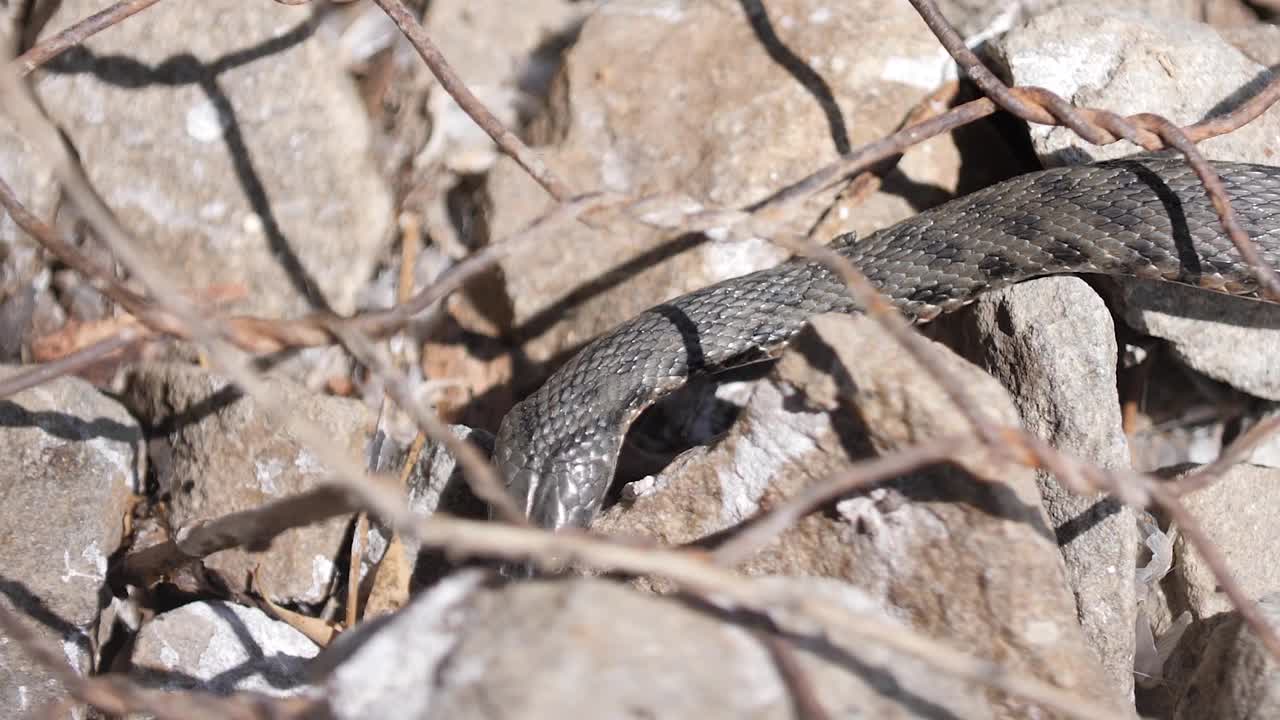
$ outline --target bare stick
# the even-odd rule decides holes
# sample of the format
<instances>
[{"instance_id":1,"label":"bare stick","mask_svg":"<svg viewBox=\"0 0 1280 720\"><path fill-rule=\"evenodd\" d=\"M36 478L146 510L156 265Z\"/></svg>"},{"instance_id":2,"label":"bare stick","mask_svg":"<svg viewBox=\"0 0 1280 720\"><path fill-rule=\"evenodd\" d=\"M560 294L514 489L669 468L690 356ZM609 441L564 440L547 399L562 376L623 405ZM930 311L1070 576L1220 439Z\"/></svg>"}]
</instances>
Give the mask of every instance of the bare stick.
<instances>
[{"instance_id":1,"label":"bare stick","mask_svg":"<svg viewBox=\"0 0 1280 720\"><path fill-rule=\"evenodd\" d=\"M0 381L0 398L6 398L27 389L62 376L76 372L116 352L132 345L147 336L147 332L138 328L126 328L109 337L56 360L24 368Z\"/></svg>"},{"instance_id":2,"label":"bare stick","mask_svg":"<svg viewBox=\"0 0 1280 720\"><path fill-rule=\"evenodd\" d=\"M25 76L41 65L99 32L159 2L159 0L122 0L107 8L91 15L31 48L14 60L20 76Z\"/></svg>"},{"instance_id":3,"label":"bare stick","mask_svg":"<svg viewBox=\"0 0 1280 720\"><path fill-rule=\"evenodd\" d=\"M463 83L410 10L400 0L372 0L384 10L410 42L441 85L467 114L489 135L502 151L512 158L558 201L566 201L573 195L568 186L546 166L540 157L504 126Z\"/></svg>"}]
</instances>

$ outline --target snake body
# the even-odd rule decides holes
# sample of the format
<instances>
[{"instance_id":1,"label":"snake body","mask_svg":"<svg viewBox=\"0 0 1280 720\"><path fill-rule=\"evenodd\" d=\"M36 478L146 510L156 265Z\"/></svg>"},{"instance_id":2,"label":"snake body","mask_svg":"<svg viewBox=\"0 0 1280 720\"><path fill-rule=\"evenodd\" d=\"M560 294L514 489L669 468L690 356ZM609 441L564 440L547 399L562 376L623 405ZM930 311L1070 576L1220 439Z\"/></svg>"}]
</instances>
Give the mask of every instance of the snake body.
<instances>
[{"instance_id":1,"label":"snake body","mask_svg":"<svg viewBox=\"0 0 1280 720\"><path fill-rule=\"evenodd\" d=\"M1231 243L1196 175L1182 159L1164 156L1147 157L1052 169L1023 175L947 203L855 242L849 235L835 239L833 247L855 264L912 321L922 322L973 301L979 294L1035 277L1069 272L1156 278L1242 296L1259 297L1258 283ZM684 384L690 374L719 370L777 354L811 317L822 312L858 312L840 279L816 261L796 260L720 283L653 307L588 345L503 418L494 456L511 492L535 524L552 528L587 525L598 511L609 488L627 427L647 406ZM1272 268L1280 265L1280 167L1215 162L1243 226Z\"/></svg>"}]
</instances>

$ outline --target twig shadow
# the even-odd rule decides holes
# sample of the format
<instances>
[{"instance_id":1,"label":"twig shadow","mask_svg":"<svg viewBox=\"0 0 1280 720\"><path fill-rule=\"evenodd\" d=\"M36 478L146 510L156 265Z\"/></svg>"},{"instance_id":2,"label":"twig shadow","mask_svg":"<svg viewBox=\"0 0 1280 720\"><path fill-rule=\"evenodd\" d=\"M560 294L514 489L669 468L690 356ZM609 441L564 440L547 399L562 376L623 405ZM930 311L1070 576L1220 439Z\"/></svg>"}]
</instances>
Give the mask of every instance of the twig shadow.
<instances>
[{"instance_id":1,"label":"twig shadow","mask_svg":"<svg viewBox=\"0 0 1280 720\"><path fill-rule=\"evenodd\" d=\"M208 64L189 54L177 54L153 66L122 55L97 55L83 45L73 47L44 66L47 72L58 74L91 74L102 82L126 89L135 89L155 85L171 86L196 85L202 89L218 117L224 141L239 183L252 209L261 220L269 247L281 265L294 289L317 311L329 311L330 307L314 277L305 267L280 227L267 191L255 167L232 102L220 85L219 75L284 51L305 41L314 34L326 12L322 6L293 29L251 47L229 53Z\"/></svg>"}]
</instances>

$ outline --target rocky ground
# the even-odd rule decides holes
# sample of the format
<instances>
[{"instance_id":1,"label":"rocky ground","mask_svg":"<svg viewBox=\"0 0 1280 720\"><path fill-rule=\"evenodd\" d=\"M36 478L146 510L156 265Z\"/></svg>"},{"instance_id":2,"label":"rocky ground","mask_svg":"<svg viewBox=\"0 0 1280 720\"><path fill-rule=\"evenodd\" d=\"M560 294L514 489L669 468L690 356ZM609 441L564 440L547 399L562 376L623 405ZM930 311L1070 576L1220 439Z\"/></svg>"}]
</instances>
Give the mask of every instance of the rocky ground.
<instances>
[{"instance_id":1,"label":"rocky ground","mask_svg":"<svg viewBox=\"0 0 1280 720\"><path fill-rule=\"evenodd\" d=\"M999 667L984 682L850 630L854 623L810 616L801 633L655 576L619 577L586 571L507 583L487 564L400 536L380 518L349 512L289 530L266 545L228 548L139 580L130 559L180 542L203 524L323 488L330 477L317 449L282 427L273 411L215 372L196 344L153 338L0 402L0 609L16 612L33 639L0 630L0 715L87 718L144 707L161 716L234 716L213 698L263 698L252 717L414 718L699 717L1049 718L1072 714L991 678L1034 678L1124 717L1242 719L1280 716L1280 668L1168 514L1066 491L1052 474L968 455L826 503L735 564L755 588L819 600L881 633L928 639ZM52 60L31 76L35 94L76 152L89 180L158 265L203 308L288 319L322 307L344 314L392 306L402 283L424 288L474 252L512 242L557 203L464 114L376 5L209 1L159 3ZM573 189L668 198L667 207L742 208L918 117L977 96L907 0L435 0L414 11L472 91ZM1210 461L1280 402L1280 307L1157 283L1058 276L994 293L925 329L939 358L996 420L1020 424L1061 451L1103 468L1177 478ZM634 545L718 547L755 518L860 461L954 433L965 421L918 363L868 318L819 316L778 362L686 388L642 417L627 443L615 498L591 528ZM559 218L452 297L426 310L386 344L413 391L453 423L452 434L487 451L504 412L586 342L650 305L787 258L769 239L736 232L674 233L631 213L588 222ZM1182 125L1234 109L1280 65L1279 6L1259 0L949 0L941 10L1005 81L1048 88L1080 106L1158 113ZM824 240L851 229L865 235L963 193L1038 167L1132 154L1133 145L1090 146L1069 130L994 117L913 146L877 181L836 183L775 217L777 233ZM295 415L319 426L334 449L402 478L414 513L486 518L453 456L382 404L385 384L334 346L272 354L262 362L271 392ZM133 318L0 213L0 381L137 325ZM1184 503L1264 616L1280 625L1280 439L1263 443ZM46 165L0 113L0 175L26 206L100 261L115 263ZM27 48L106 6L99 0L0 3L0 33ZM1200 147L1212 159L1280 163L1280 108ZM89 706L63 675L67 664L80 677L122 678L175 704Z\"/></svg>"}]
</instances>

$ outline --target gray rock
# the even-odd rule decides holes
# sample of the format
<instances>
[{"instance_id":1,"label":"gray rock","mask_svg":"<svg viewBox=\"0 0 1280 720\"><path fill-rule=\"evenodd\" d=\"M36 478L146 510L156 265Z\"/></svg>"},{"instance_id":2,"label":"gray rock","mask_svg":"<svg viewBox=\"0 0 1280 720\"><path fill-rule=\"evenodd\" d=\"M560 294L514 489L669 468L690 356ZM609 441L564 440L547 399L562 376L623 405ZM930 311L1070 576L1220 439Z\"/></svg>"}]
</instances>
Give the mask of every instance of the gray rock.
<instances>
[{"instance_id":1,"label":"gray rock","mask_svg":"<svg viewBox=\"0 0 1280 720\"><path fill-rule=\"evenodd\" d=\"M1248 720L1280 716L1280 666L1256 635L1245 626L1237 613L1233 613L1212 629L1198 664L1188 683L1182 690L1173 716L1175 720L1196 720L1213 717L1217 720ZM1273 628L1280 628L1280 596L1270 595L1259 600L1259 608Z\"/></svg>"},{"instance_id":2,"label":"gray rock","mask_svg":"<svg viewBox=\"0 0 1280 720\"><path fill-rule=\"evenodd\" d=\"M1184 498L1183 502L1224 556L1227 566L1248 596L1255 597L1280 591L1280 568L1275 561L1275 528L1280 527L1280 470L1241 464L1231 468L1211 485ZM1208 567L1183 537L1179 536L1175 548L1175 575L1181 596L1197 620L1233 609L1229 599L1220 590Z\"/></svg>"},{"instance_id":3,"label":"gray rock","mask_svg":"<svg viewBox=\"0 0 1280 720\"><path fill-rule=\"evenodd\" d=\"M1118 295L1122 317L1127 324L1140 332L1165 339L1176 358L1196 371L1256 396L1272 400L1280 400L1280 368L1273 360L1280 351L1280 306L1239 298L1229 297L1160 282L1132 280L1122 284Z\"/></svg>"},{"instance_id":4,"label":"gray rock","mask_svg":"<svg viewBox=\"0 0 1280 720\"><path fill-rule=\"evenodd\" d=\"M586 22L553 87L549 110L530 130L545 160L577 191L601 189L643 196L673 192L687 198L686 207L740 206L760 200L835 159L840 151L889 133L946 73L949 62L914 11L904 3L773 0L767 3L684 0L657 4L643 0L605 2ZM497 323L521 328L529 360L543 364L653 304L733 276L775 264L788 254L762 239L712 232L709 239L674 237L634 221L619 219L597 229L569 221L550 230L541 241L502 262L509 303L477 300ZM837 190L827 192L790 214L782 231L814 234L825 239L842 230L867 230L897 221L947 197L959 184L959 152L950 137L939 137L907 153L900 167L910 191L878 192L852 210L853 200L837 200ZM493 243L512 236L550 208L548 196L508 159L497 162L486 181L486 234ZM530 272L530 268L560 266L568 256L574 258L574 273Z\"/></svg>"},{"instance_id":5,"label":"gray rock","mask_svg":"<svg viewBox=\"0 0 1280 720\"><path fill-rule=\"evenodd\" d=\"M490 586L477 571L453 576L382 623L369 624L343 636L319 663L332 668L325 682L334 715L341 720L360 718L556 718L573 716L586 706L599 718L670 717L794 718L794 707L769 651L743 627L678 599L653 596L610 582L585 578ZM979 689L937 674L917 661L829 632L824 635L851 655L846 663L803 642L794 654L817 699L835 717L918 718L943 716L977 718L992 716ZM894 623L856 590L814 578L781 580L803 592L819 592L859 613Z\"/></svg>"},{"instance_id":6,"label":"gray rock","mask_svg":"<svg viewBox=\"0 0 1280 720\"><path fill-rule=\"evenodd\" d=\"M155 260L190 287L242 283L249 292L233 309L270 315L294 315L308 309L307 296L322 293L340 313L353 310L355 297L388 244L392 209L388 192L366 155L370 130L366 114L332 47L313 31L311 7L215 0L186 7L159 5L65 53L41 71L35 89L53 118L71 139L93 183ZM46 26L46 36L102 8L96 0L64 1Z\"/></svg>"},{"instance_id":7,"label":"gray rock","mask_svg":"<svg viewBox=\"0 0 1280 720\"><path fill-rule=\"evenodd\" d=\"M171 530L247 509L314 488L327 476L318 459L275 423L250 399L244 397L223 379L197 367L174 364L144 364L127 371L123 399L148 428L160 491L169 501ZM246 591L249 572L255 575L259 590L266 589L276 603L318 603L327 599L336 574L334 562L341 551L349 520L340 516L324 522L290 530L276 539L264 553L235 548L205 557L204 567L217 573L232 590ZM334 443L352 453L361 453L374 421L365 405L357 401L316 395L295 384L274 379L272 388L292 412L328 430Z\"/></svg>"},{"instance_id":8,"label":"gray rock","mask_svg":"<svg viewBox=\"0 0 1280 720\"><path fill-rule=\"evenodd\" d=\"M1224 39L1229 42L1252 60L1264 66L1269 67L1280 64L1280 27L1270 24L1256 23L1254 24L1231 28L1220 31Z\"/></svg>"},{"instance_id":9,"label":"gray rock","mask_svg":"<svg viewBox=\"0 0 1280 720\"><path fill-rule=\"evenodd\" d=\"M1113 698L1116 708L1125 707L1124 696L1109 682L1082 632L1061 556L1041 506L1034 475L1030 470L991 467L982 457L966 457L965 466L1002 482L990 485L951 465L918 472L840 501L832 512L814 513L801 520L742 566L747 573L818 576L842 579L871 594L918 631L1092 697ZM768 381L761 383L735 427L715 446L686 453L633 500L613 506L592 526L595 531L684 545L717 534L845 468L850 461L960 431L966 424L929 378L870 320L862 317L822 316L792 344ZM933 350L998 422L1017 423L1017 412L999 383L937 344ZM1000 717L1023 717L1036 711L1016 698L996 696Z\"/></svg>"},{"instance_id":10,"label":"gray rock","mask_svg":"<svg viewBox=\"0 0 1280 720\"><path fill-rule=\"evenodd\" d=\"M305 690L305 663L320 651L313 642L287 624L273 619L260 610L222 601L203 601L188 604L157 616L139 630L131 657L129 675L144 685L168 690L197 689L223 694L239 691L252 691L274 696L294 695Z\"/></svg>"},{"instance_id":11,"label":"gray rock","mask_svg":"<svg viewBox=\"0 0 1280 720\"><path fill-rule=\"evenodd\" d=\"M995 47L995 58L1015 84L1044 86L1077 105L1106 109L1122 114L1154 112L1182 126L1232 108L1243 98L1242 88L1254 88L1266 81L1265 67L1248 58L1207 25L1137 8L1076 1L1033 17L1028 23L1008 33ZM1210 159L1266 162L1280 150L1280 110L1273 108L1238 131L1200 143L1199 147ZM1092 146L1065 127L1030 126L1032 142L1042 160L1055 164L1125 156L1138 150L1126 141L1103 147Z\"/></svg>"},{"instance_id":12,"label":"gray rock","mask_svg":"<svg viewBox=\"0 0 1280 720\"><path fill-rule=\"evenodd\" d=\"M1109 468L1128 468L1128 449L1122 426L1116 380L1117 346L1113 320L1101 298L1080 278L1058 277L1032 281L982 297L963 315L964 353L1009 388L1025 428L1069 455ZM1049 472L1038 472L1036 478L1045 508L1058 539L1084 630L1118 692L1127 697L1133 690L1135 588L1134 577L1138 554L1133 510L1103 495L1084 497L1065 490Z\"/></svg>"},{"instance_id":13,"label":"gray rock","mask_svg":"<svg viewBox=\"0 0 1280 720\"><path fill-rule=\"evenodd\" d=\"M110 598L105 583L109 557L118 549L132 494L139 491L143 447L141 430L121 405L99 394L91 385L78 379L62 378L0 400L0 455L5 463L0 485L0 604L15 612L45 640L61 648L67 661L79 674L87 674L93 667L97 650L94 641L99 612ZM22 715L67 696L54 678L7 638L0 637L0 705ZM9 376L14 370L6 367L0 374Z\"/></svg>"}]
</instances>

